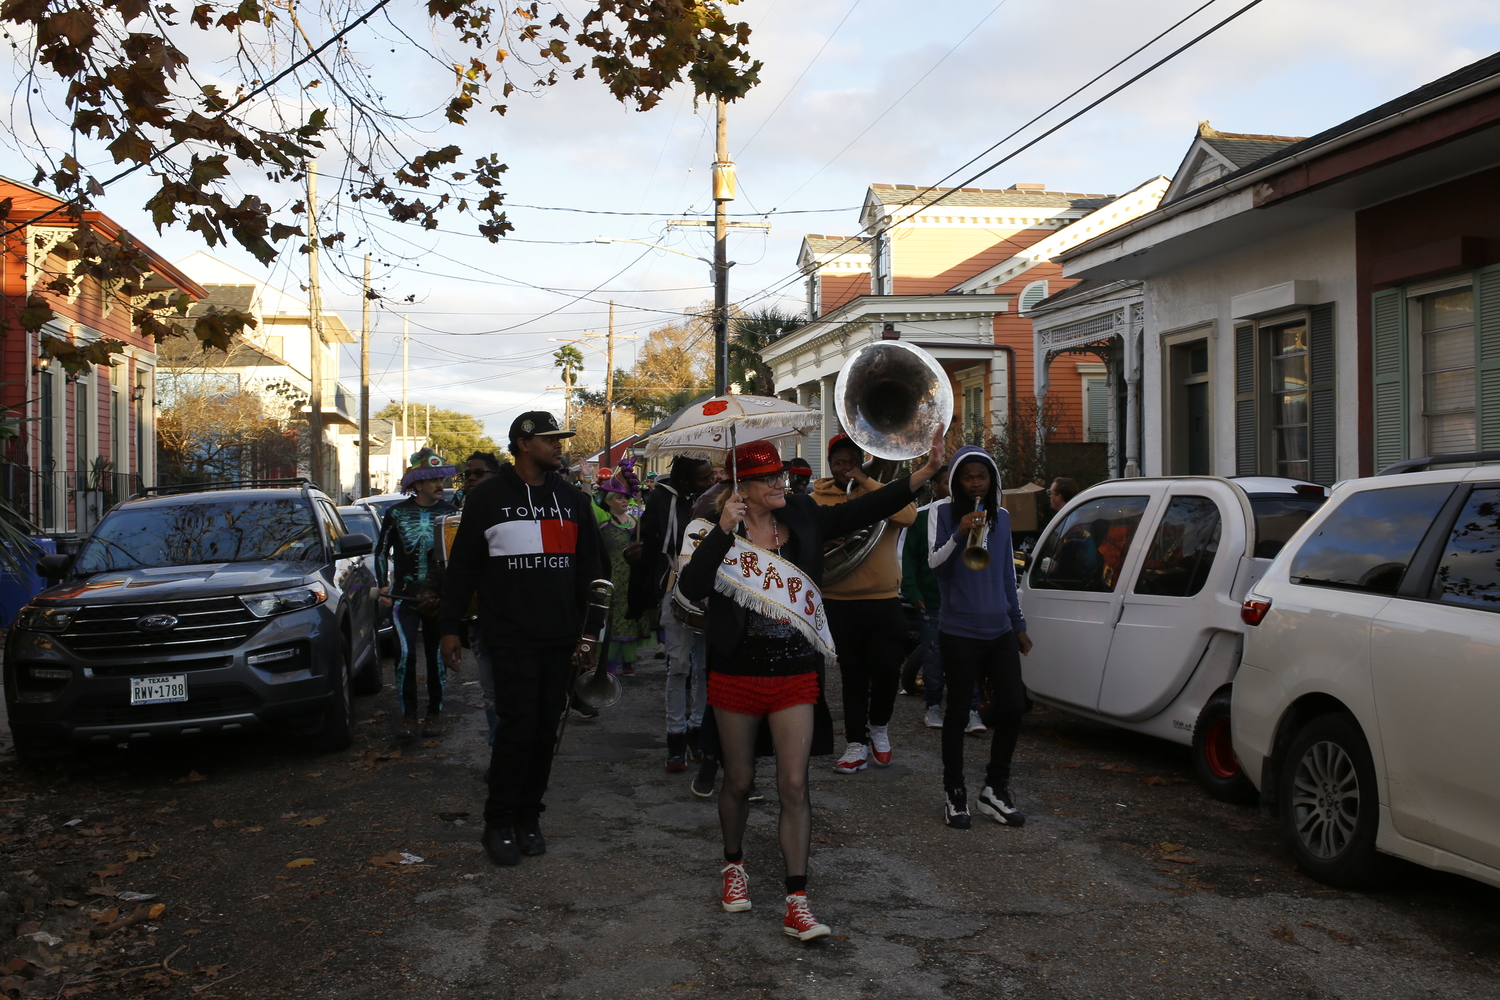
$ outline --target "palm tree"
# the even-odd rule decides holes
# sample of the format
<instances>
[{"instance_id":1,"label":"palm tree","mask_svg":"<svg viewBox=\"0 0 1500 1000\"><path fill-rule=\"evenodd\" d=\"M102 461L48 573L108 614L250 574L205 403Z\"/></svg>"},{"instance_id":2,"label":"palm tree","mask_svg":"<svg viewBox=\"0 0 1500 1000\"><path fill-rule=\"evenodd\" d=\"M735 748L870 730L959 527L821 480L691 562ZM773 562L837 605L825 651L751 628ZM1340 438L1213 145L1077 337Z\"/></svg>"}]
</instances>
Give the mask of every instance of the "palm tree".
<instances>
[{"instance_id":1,"label":"palm tree","mask_svg":"<svg viewBox=\"0 0 1500 1000\"><path fill-rule=\"evenodd\" d=\"M767 396L773 395L775 390L774 376L770 368L762 359L762 352L773 343L806 323L804 316L785 313L773 306L735 317L731 320L728 347L728 381L730 385L738 385L740 393Z\"/></svg>"}]
</instances>

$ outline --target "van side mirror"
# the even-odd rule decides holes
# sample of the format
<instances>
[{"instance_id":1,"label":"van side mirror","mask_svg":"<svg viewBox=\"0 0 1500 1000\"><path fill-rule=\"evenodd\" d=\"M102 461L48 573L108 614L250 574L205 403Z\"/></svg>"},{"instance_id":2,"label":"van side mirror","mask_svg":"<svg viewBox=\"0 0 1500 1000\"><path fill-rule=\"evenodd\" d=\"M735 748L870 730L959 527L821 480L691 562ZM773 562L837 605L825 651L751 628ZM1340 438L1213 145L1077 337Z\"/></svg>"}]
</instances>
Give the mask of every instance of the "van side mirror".
<instances>
[{"instance_id":1,"label":"van side mirror","mask_svg":"<svg viewBox=\"0 0 1500 1000\"><path fill-rule=\"evenodd\" d=\"M335 548L339 558L348 558L366 555L372 552L374 548L374 542L368 535L357 532L351 532L340 537L335 541Z\"/></svg>"},{"instance_id":2,"label":"van side mirror","mask_svg":"<svg viewBox=\"0 0 1500 1000\"><path fill-rule=\"evenodd\" d=\"M36 565L37 574L46 580L54 582L63 578L66 574L73 558L71 554L48 554L39 559Z\"/></svg>"}]
</instances>

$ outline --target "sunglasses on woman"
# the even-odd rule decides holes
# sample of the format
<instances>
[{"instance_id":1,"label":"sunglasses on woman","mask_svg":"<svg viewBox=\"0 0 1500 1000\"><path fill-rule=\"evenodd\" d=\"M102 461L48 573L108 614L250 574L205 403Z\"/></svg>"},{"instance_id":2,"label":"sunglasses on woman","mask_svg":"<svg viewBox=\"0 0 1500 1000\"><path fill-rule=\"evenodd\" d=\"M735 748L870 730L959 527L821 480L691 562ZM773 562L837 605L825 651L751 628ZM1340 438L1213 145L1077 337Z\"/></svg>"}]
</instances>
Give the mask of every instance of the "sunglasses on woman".
<instances>
[{"instance_id":1,"label":"sunglasses on woman","mask_svg":"<svg viewBox=\"0 0 1500 1000\"><path fill-rule=\"evenodd\" d=\"M744 482L756 482L761 483L770 488L775 488L779 486L785 486L787 482L787 476L785 472L761 477L752 477L741 481Z\"/></svg>"}]
</instances>

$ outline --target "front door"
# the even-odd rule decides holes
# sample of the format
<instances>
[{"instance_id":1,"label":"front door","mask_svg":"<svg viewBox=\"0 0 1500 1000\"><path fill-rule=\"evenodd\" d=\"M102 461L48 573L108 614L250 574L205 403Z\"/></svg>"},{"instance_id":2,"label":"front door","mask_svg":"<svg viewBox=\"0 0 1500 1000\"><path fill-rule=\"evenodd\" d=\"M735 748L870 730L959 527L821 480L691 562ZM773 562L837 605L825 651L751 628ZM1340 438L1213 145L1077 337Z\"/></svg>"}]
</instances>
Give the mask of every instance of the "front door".
<instances>
[{"instance_id":1,"label":"front door","mask_svg":"<svg viewBox=\"0 0 1500 1000\"><path fill-rule=\"evenodd\" d=\"M1232 579L1246 544L1243 508L1224 484L1200 481L1175 484L1160 510L1151 539L1124 594L1122 609L1110 649L1098 704L1101 713L1128 721L1141 721L1157 713L1174 699L1195 669L1215 630L1224 623Z\"/></svg>"},{"instance_id":2,"label":"front door","mask_svg":"<svg viewBox=\"0 0 1500 1000\"><path fill-rule=\"evenodd\" d=\"M1153 483L1131 488L1128 494L1094 497L1065 513L1040 544L1022 593L1022 607L1035 648L1022 662L1026 687L1042 698L1090 710L1096 707L1115 624L1119 615L1124 581L1134 573L1133 540L1150 502L1165 491L1165 484Z\"/></svg>"}]
</instances>

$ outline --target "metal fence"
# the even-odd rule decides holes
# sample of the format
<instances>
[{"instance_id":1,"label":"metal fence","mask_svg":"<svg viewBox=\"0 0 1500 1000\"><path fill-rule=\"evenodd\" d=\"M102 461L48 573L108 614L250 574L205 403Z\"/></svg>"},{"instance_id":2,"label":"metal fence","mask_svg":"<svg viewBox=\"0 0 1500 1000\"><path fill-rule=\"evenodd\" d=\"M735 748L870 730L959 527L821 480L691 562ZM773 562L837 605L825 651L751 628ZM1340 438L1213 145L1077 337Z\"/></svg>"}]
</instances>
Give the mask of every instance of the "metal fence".
<instances>
[{"instance_id":1,"label":"metal fence","mask_svg":"<svg viewBox=\"0 0 1500 1000\"><path fill-rule=\"evenodd\" d=\"M114 504L139 491L143 485L141 475L85 470L60 470L44 471L8 462L0 462L0 493L21 516L46 534L84 534L92 530L104 513Z\"/></svg>"}]
</instances>

